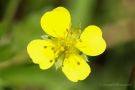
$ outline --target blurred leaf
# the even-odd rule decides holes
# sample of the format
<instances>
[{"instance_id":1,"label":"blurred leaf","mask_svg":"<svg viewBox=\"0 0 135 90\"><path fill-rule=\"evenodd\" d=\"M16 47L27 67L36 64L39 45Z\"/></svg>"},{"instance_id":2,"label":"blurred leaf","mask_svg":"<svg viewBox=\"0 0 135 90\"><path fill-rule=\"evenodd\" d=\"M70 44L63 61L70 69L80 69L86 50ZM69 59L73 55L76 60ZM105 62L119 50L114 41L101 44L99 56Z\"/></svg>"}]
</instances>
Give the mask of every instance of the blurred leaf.
<instances>
[{"instance_id":1,"label":"blurred leaf","mask_svg":"<svg viewBox=\"0 0 135 90\"><path fill-rule=\"evenodd\" d=\"M38 39L42 37L39 37L45 34L45 33L42 29L40 25L40 22L41 14L37 13L33 13L31 14L22 21L23 22L15 23L13 26L13 39L11 43L12 47L18 49L16 48L20 49L18 48L22 49L26 49L27 46L29 42L35 39Z\"/></svg>"},{"instance_id":2,"label":"blurred leaf","mask_svg":"<svg viewBox=\"0 0 135 90\"><path fill-rule=\"evenodd\" d=\"M95 7L97 0L76 0L72 1L74 0L69 0L68 3L69 10L71 14L72 19L72 23L73 27L79 24L80 23L82 23L82 29L83 29L89 25L90 25L92 21L94 11L93 13L93 11Z\"/></svg>"},{"instance_id":3,"label":"blurred leaf","mask_svg":"<svg viewBox=\"0 0 135 90\"><path fill-rule=\"evenodd\" d=\"M3 88L8 86L8 83L6 82L7 81L2 78L1 77L0 75L0 90L3 90Z\"/></svg>"},{"instance_id":4,"label":"blurred leaf","mask_svg":"<svg viewBox=\"0 0 135 90\"><path fill-rule=\"evenodd\" d=\"M62 73L61 69L59 69L56 71L55 72L55 68L53 68L46 70L40 70L38 65L27 65L25 66L11 67L4 70L1 70L1 74L2 78L4 78L9 83L10 83L11 86L15 88L21 88L23 85L23 87L27 86L42 87L46 90L82 90L86 87L82 82L74 83L68 80L64 74Z\"/></svg>"},{"instance_id":5,"label":"blurred leaf","mask_svg":"<svg viewBox=\"0 0 135 90\"><path fill-rule=\"evenodd\" d=\"M37 12L33 13L31 13L20 22L17 22L13 24L13 28L12 37L13 38L11 43L10 43L13 49L17 49L26 50L27 46L29 42L35 39L42 39L41 36L44 35L45 35L45 33L41 27L40 22L40 20L42 16L45 12L50 10L51 7L46 7L41 10Z\"/></svg>"},{"instance_id":6,"label":"blurred leaf","mask_svg":"<svg viewBox=\"0 0 135 90\"><path fill-rule=\"evenodd\" d=\"M126 6L125 4L126 0L112 0L113 1L107 0L108 1L104 0L99 0L97 6L97 8L96 8L94 16L93 21L94 24L103 25L109 23L113 23L117 22L121 20L127 20L135 18L135 11L134 11L131 13L129 13L129 9L127 9L130 8L131 10L131 8L135 8L135 7L129 7L130 6L129 4L128 8ZM131 1L127 0L129 2L134 2L132 1ZM133 6L132 4L131 6Z\"/></svg>"},{"instance_id":7,"label":"blurred leaf","mask_svg":"<svg viewBox=\"0 0 135 90\"><path fill-rule=\"evenodd\" d=\"M13 20L16 13L18 7L21 1L22 0L10 0L10 1L7 6L5 14L3 18L3 21L5 21L7 25L8 26L10 26L11 22L12 24L12 20ZM8 28L10 27L6 27Z\"/></svg>"},{"instance_id":8,"label":"blurred leaf","mask_svg":"<svg viewBox=\"0 0 135 90\"><path fill-rule=\"evenodd\" d=\"M0 41L2 37L2 36L4 33L6 29L6 25L5 22L0 22Z\"/></svg>"},{"instance_id":9,"label":"blurred leaf","mask_svg":"<svg viewBox=\"0 0 135 90\"><path fill-rule=\"evenodd\" d=\"M0 62L4 61L5 60L10 60L15 54L15 53L11 48L9 44L5 45L1 45L0 48Z\"/></svg>"},{"instance_id":10,"label":"blurred leaf","mask_svg":"<svg viewBox=\"0 0 135 90\"><path fill-rule=\"evenodd\" d=\"M37 0L22 0L22 4L20 10L22 7L23 11L20 12L19 10L18 14L21 13L23 14L20 16L24 17L28 15L32 12L38 12L38 11L46 6L46 7L49 6L53 6L54 3L55 5L55 0L39 0L41 1ZM56 2L57 2L57 1L56 0Z\"/></svg>"}]
</instances>

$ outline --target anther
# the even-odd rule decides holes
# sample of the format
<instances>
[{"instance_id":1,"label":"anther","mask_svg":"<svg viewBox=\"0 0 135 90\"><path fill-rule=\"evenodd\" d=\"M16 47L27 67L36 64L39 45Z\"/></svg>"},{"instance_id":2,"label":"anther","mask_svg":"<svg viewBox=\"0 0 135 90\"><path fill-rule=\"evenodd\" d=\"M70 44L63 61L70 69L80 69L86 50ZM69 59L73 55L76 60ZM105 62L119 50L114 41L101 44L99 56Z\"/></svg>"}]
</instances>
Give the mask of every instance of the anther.
<instances>
[{"instance_id":1,"label":"anther","mask_svg":"<svg viewBox=\"0 0 135 90\"><path fill-rule=\"evenodd\" d=\"M83 42L81 41L83 40L79 39L80 42Z\"/></svg>"},{"instance_id":2,"label":"anther","mask_svg":"<svg viewBox=\"0 0 135 90\"><path fill-rule=\"evenodd\" d=\"M71 31L70 34L73 34L73 31Z\"/></svg>"},{"instance_id":3,"label":"anther","mask_svg":"<svg viewBox=\"0 0 135 90\"><path fill-rule=\"evenodd\" d=\"M48 61L51 63L54 61L52 60Z\"/></svg>"},{"instance_id":4,"label":"anther","mask_svg":"<svg viewBox=\"0 0 135 90\"><path fill-rule=\"evenodd\" d=\"M65 53L67 54L68 52L66 49Z\"/></svg>"},{"instance_id":5,"label":"anther","mask_svg":"<svg viewBox=\"0 0 135 90\"><path fill-rule=\"evenodd\" d=\"M49 39L51 39L50 35L48 38Z\"/></svg>"},{"instance_id":6,"label":"anther","mask_svg":"<svg viewBox=\"0 0 135 90\"><path fill-rule=\"evenodd\" d=\"M68 29L65 30L68 32Z\"/></svg>"},{"instance_id":7,"label":"anther","mask_svg":"<svg viewBox=\"0 0 135 90\"><path fill-rule=\"evenodd\" d=\"M64 51L65 50L64 47L61 47L61 51Z\"/></svg>"},{"instance_id":8,"label":"anther","mask_svg":"<svg viewBox=\"0 0 135 90\"><path fill-rule=\"evenodd\" d=\"M61 42L66 42L63 40L61 40Z\"/></svg>"},{"instance_id":9,"label":"anther","mask_svg":"<svg viewBox=\"0 0 135 90\"><path fill-rule=\"evenodd\" d=\"M80 62L77 62L77 65L80 65Z\"/></svg>"},{"instance_id":10,"label":"anther","mask_svg":"<svg viewBox=\"0 0 135 90\"><path fill-rule=\"evenodd\" d=\"M47 48L47 46L44 46L44 48Z\"/></svg>"},{"instance_id":11,"label":"anther","mask_svg":"<svg viewBox=\"0 0 135 90\"><path fill-rule=\"evenodd\" d=\"M52 47L51 50L54 50L54 47Z\"/></svg>"},{"instance_id":12,"label":"anther","mask_svg":"<svg viewBox=\"0 0 135 90\"><path fill-rule=\"evenodd\" d=\"M81 30L78 30L78 33L81 34Z\"/></svg>"},{"instance_id":13,"label":"anther","mask_svg":"<svg viewBox=\"0 0 135 90\"><path fill-rule=\"evenodd\" d=\"M54 53L56 53L56 50L54 50Z\"/></svg>"},{"instance_id":14,"label":"anther","mask_svg":"<svg viewBox=\"0 0 135 90\"><path fill-rule=\"evenodd\" d=\"M75 41L77 41L76 37L74 40Z\"/></svg>"},{"instance_id":15,"label":"anther","mask_svg":"<svg viewBox=\"0 0 135 90\"><path fill-rule=\"evenodd\" d=\"M84 53L80 52L79 51L79 55L82 55Z\"/></svg>"}]
</instances>

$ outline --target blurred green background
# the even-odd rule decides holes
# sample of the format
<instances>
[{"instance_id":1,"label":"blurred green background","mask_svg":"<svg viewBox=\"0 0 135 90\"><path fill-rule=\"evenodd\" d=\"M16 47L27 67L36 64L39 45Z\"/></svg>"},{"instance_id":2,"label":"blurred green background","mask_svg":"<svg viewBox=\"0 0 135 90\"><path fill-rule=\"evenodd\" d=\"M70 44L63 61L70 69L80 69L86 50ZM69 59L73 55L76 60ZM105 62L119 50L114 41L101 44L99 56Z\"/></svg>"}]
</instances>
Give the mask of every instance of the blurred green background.
<instances>
[{"instance_id":1,"label":"blurred green background","mask_svg":"<svg viewBox=\"0 0 135 90\"><path fill-rule=\"evenodd\" d=\"M135 33L135 0L0 0L0 90L135 90L135 52L134 54L135 47L134 43ZM107 50L102 54L98 56L94 57L89 57L90 62L89 64L91 67L92 71L88 78L82 81L75 83L69 81L60 69L56 70L54 66L47 70L41 70L38 65L34 64L31 59L30 59L26 50L28 43L32 40L36 39L45 34L40 25L40 19L42 15L46 12L58 7L58 6L62 6L66 8L70 11L72 19L72 25L74 26L82 22L82 30L89 25L96 25L100 27L103 32L103 36L107 43Z\"/></svg>"}]
</instances>

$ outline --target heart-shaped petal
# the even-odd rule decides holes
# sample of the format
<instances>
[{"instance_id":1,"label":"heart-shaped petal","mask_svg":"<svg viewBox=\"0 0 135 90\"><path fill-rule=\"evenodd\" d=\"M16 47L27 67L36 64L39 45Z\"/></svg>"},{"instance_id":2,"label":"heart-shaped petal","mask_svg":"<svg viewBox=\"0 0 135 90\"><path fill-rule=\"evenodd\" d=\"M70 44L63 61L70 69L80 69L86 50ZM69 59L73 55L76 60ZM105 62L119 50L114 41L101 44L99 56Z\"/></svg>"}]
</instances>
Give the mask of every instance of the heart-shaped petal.
<instances>
[{"instance_id":1,"label":"heart-shaped petal","mask_svg":"<svg viewBox=\"0 0 135 90\"><path fill-rule=\"evenodd\" d=\"M63 7L60 7L56 8L53 10L49 12L47 12L42 16L41 21L41 26L46 33L54 37L61 38L65 38L67 34L68 29L69 30L71 23L71 19L69 11L65 8Z\"/></svg>"},{"instance_id":2,"label":"heart-shaped petal","mask_svg":"<svg viewBox=\"0 0 135 90\"><path fill-rule=\"evenodd\" d=\"M65 59L63 63L62 70L69 80L74 81L72 82L77 82L79 80L83 80L88 77L89 73L90 75L91 70L89 66L86 62L82 57L78 55L73 54L68 57L66 58Z\"/></svg>"},{"instance_id":3,"label":"heart-shaped petal","mask_svg":"<svg viewBox=\"0 0 135 90\"><path fill-rule=\"evenodd\" d=\"M36 39L38 40L34 40L29 43L27 47L27 50L29 55L33 61L34 63L39 64L41 69L47 69L51 67L54 63L55 61L54 62L55 55L54 50L53 52L52 47L55 47L53 44L46 40L42 40Z\"/></svg>"},{"instance_id":4,"label":"heart-shaped petal","mask_svg":"<svg viewBox=\"0 0 135 90\"><path fill-rule=\"evenodd\" d=\"M102 37L102 33L100 28L96 26L92 25L87 27L86 27L82 33L80 37L80 41L76 44L76 47L85 54L92 56L95 56L101 54L105 51L106 47L106 43L104 39Z\"/></svg>"}]
</instances>

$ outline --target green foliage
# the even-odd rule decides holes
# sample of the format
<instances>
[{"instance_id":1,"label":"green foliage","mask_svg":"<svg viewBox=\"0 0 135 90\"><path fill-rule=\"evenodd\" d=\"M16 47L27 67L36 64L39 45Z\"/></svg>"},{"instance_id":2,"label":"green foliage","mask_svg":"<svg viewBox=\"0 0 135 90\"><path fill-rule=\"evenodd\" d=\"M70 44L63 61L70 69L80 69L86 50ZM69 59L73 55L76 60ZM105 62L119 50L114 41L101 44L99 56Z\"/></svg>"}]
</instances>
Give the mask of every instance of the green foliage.
<instances>
[{"instance_id":1,"label":"green foliage","mask_svg":"<svg viewBox=\"0 0 135 90\"><path fill-rule=\"evenodd\" d=\"M16 52L14 52L9 44L8 45L4 45L0 46L0 50L1 52L0 53L1 57L0 58L0 62L5 61L3 60L7 60L15 56Z\"/></svg>"},{"instance_id":2,"label":"green foliage","mask_svg":"<svg viewBox=\"0 0 135 90\"><path fill-rule=\"evenodd\" d=\"M3 34L6 29L6 24L4 22L0 22L0 41L1 39Z\"/></svg>"}]
</instances>

